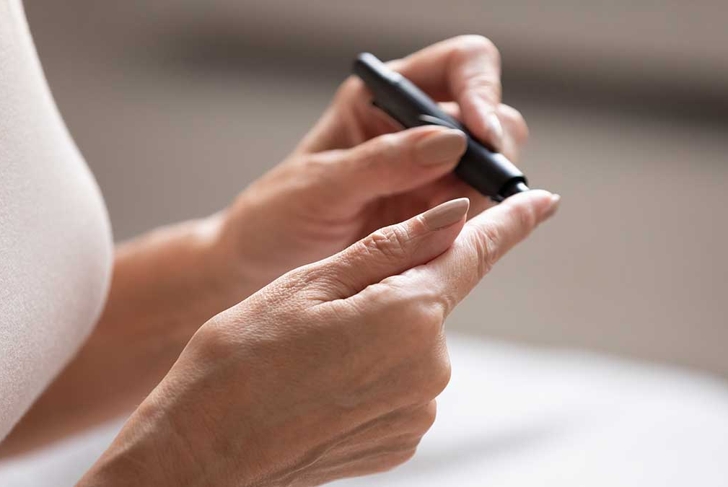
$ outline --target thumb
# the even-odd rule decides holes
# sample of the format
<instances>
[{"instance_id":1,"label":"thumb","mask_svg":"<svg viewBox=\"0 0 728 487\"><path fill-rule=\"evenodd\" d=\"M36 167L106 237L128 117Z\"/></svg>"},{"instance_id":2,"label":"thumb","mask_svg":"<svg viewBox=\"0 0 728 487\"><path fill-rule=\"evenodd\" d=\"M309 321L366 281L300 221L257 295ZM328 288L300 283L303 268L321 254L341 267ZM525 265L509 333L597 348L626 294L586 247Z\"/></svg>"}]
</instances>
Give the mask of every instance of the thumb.
<instances>
[{"instance_id":1,"label":"thumb","mask_svg":"<svg viewBox=\"0 0 728 487\"><path fill-rule=\"evenodd\" d=\"M463 228L469 205L468 198L458 198L444 203L401 223L389 226L378 230L339 253L314 265L316 281L326 283L326 292L332 300L350 297L370 285L414 267L429 262L447 250Z\"/></svg>"},{"instance_id":2,"label":"thumb","mask_svg":"<svg viewBox=\"0 0 728 487\"><path fill-rule=\"evenodd\" d=\"M326 159L327 176L325 191L336 191L337 197L360 203L365 203L377 197L395 194L410 190L436 179L453 170L466 149L467 143L465 135L462 131L435 126L423 126L394 133L386 134L372 139L351 149L330 151L312 155L312 157Z\"/></svg>"}]
</instances>

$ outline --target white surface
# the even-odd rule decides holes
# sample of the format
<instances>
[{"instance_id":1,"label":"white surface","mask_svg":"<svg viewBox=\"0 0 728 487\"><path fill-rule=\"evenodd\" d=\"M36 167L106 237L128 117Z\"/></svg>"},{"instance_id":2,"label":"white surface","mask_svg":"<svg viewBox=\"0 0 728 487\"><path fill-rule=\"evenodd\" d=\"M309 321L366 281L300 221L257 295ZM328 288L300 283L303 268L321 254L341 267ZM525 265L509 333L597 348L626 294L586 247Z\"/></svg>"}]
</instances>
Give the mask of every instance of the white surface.
<instances>
[{"instance_id":1,"label":"white surface","mask_svg":"<svg viewBox=\"0 0 728 487\"><path fill-rule=\"evenodd\" d=\"M401 468L373 479L357 479L336 484L349 487L369 485L410 486L509 487L538 485L607 487L624 486L728 486L728 390L725 385L673 370L613 360L585 354L539 351L504 345L490 345L485 342L458 337L451 345L455 373L451 384L440 400L438 420L413 461Z\"/></svg>"},{"instance_id":2,"label":"white surface","mask_svg":"<svg viewBox=\"0 0 728 487\"><path fill-rule=\"evenodd\" d=\"M728 453L728 385L696 374L567 351L549 351L483 341L469 336L450 334L450 345L453 367L453 381L440 398L437 422L410 463L389 473L331 484L341 487L384 485L397 487L457 486L461 487L495 485L502 487L557 485L561 487L676 486L728 487L726 460ZM42 485L71 486L112 438L118 425L112 426L39 454L0 467L0 485L7 487L26 487Z\"/></svg>"},{"instance_id":3,"label":"white surface","mask_svg":"<svg viewBox=\"0 0 728 487\"><path fill-rule=\"evenodd\" d=\"M108 285L111 263L111 237L107 215L96 184L68 135L49 94L29 35L19 0L0 0L0 439L2 439L74 352L93 326L102 307Z\"/></svg>"}]
</instances>

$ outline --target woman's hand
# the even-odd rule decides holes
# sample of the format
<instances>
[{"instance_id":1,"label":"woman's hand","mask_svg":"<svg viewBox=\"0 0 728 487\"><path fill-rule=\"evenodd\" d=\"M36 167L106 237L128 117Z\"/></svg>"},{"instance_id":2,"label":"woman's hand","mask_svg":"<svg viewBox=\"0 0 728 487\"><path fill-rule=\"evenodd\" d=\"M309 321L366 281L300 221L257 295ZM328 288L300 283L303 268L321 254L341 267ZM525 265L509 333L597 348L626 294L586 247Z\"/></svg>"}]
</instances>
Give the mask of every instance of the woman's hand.
<instances>
[{"instance_id":1,"label":"woman's hand","mask_svg":"<svg viewBox=\"0 0 728 487\"><path fill-rule=\"evenodd\" d=\"M388 469L408 460L435 417L435 398L449 381L450 370L443 330L444 319L500 257L555 211L559 199L542 190L516 195L465 224L468 200L453 200L405 222L378 231L328 259L291 271L243 302L213 318L198 331L167 376L138 409L114 443L79 485L126 485L307 486Z\"/></svg>"},{"instance_id":2,"label":"woman's hand","mask_svg":"<svg viewBox=\"0 0 728 487\"><path fill-rule=\"evenodd\" d=\"M489 206L488 200L451 174L466 146L462 132L433 126L400 131L396 125L370 104L371 98L360 79L351 76L342 86L327 111L290 157L250 186L222 216L222 240L228 262L238 271L237 282L244 282L251 293L290 269L332 255L376 229L405 219L449 199L466 196L471 200L471 217ZM438 43L390 65L443 104L444 108L461 119L474 134L515 161L528 133L525 122L517 111L500 103L500 64L498 52L491 42L479 36L464 36Z\"/></svg>"},{"instance_id":3,"label":"woman's hand","mask_svg":"<svg viewBox=\"0 0 728 487\"><path fill-rule=\"evenodd\" d=\"M161 229L122 245L117 250L111 294L97 329L82 350L32 408L0 448L0 455L18 453L92 425L133 408L159 382L201 323L245 298L290 269L332 255L376 229L407 218L450 198L469 196L471 217L487 206L487 200L450 174L465 146L461 134L438 127L426 127L398 132L393 123L370 105L366 89L356 77L347 80L322 118L289 158L247 189L232 206L214 217ZM471 131L515 160L528 132L522 118L512 109L500 104L498 51L483 38L470 36L450 39L391 64L437 99L445 102L445 108L465 121ZM83 401L78 398L79 383L84 387Z\"/></svg>"}]
</instances>

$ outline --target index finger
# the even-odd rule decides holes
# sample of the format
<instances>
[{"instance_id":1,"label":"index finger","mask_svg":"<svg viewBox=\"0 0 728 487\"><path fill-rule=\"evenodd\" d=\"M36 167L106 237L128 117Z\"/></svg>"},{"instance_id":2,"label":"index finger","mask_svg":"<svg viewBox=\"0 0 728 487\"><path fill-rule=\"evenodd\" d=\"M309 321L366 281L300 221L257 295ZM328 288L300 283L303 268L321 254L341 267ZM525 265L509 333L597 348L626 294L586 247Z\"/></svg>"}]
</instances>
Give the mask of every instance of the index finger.
<instances>
[{"instance_id":1,"label":"index finger","mask_svg":"<svg viewBox=\"0 0 728 487\"><path fill-rule=\"evenodd\" d=\"M496 114L496 110L501 100L501 66L499 52L493 43L485 37L470 35L452 38L432 45L402 59L390 62L390 67L399 72L438 101L455 100L460 107L464 123L475 136L496 146L500 143L502 128Z\"/></svg>"},{"instance_id":2,"label":"index finger","mask_svg":"<svg viewBox=\"0 0 728 487\"><path fill-rule=\"evenodd\" d=\"M429 296L435 296L443 310L445 317L461 301L468 295L499 259L518 243L526 238L538 225L554 214L558 207L560 197L543 190L533 190L509 197L502 203L491 208L470 220L458 238L449 250L424 266L413 269L410 276L413 281L412 286L430 290Z\"/></svg>"}]
</instances>

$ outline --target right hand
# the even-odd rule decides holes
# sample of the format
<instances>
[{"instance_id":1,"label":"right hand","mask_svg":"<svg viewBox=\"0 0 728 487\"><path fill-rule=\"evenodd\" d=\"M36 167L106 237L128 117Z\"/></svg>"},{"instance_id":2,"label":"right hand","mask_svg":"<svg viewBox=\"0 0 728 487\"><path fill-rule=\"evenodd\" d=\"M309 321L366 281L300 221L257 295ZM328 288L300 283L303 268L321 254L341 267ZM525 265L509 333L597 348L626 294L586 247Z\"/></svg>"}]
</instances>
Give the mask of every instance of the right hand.
<instances>
[{"instance_id":1,"label":"right hand","mask_svg":"<svg viewBox=\"0 0 728 487\"><path fill-rule=\"evenodd\" d=\"M216 316L200 328L167 376L133 415L117 439L79 485L127 485L308 486L389 469L409 459L435 417L435 398L449 382L450 369L443 329L444 319L503 255L555 211L559 199L544 191L532 191L514 196L465 223L467 199L454 200L404 222L379 230L330 258L291 271L236 306Z\"/></svg>"},{"instance_id":2,"label":"right hand","mask_svg":"<svg viewBox=\"0 0 728 487\"><path fill-rule=\"evenodd\" d=\"M213 262L223 262L217 285L238 302L291 269L331 256L378 229L409 218L438 204L457 197L469 197L471 217L493 205L491 201L452 173L467 147L463 132L432 125L404 130L371 103L372 95L359 77L350 76L342 85L325 113L290 155L243 191L233 204L206 221L214 231L216 243ZM442 108L463 122L477 139L501 152L516 165L528 135L527 123L518 111L501 103L501 69L499 52L492 42L480 36L466 35L442 41L388 64L441 103Z\"/></svg>"}]
</instances>

